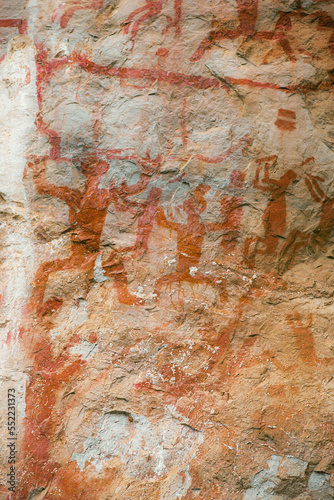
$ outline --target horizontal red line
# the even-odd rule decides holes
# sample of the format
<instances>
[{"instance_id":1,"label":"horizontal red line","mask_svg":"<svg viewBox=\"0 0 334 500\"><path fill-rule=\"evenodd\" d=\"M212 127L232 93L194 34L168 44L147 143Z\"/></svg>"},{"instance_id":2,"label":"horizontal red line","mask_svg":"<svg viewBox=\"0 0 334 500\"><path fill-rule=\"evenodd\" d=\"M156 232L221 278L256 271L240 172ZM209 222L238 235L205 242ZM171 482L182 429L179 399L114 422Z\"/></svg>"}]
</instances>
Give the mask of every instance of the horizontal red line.
<instances>
[{"instance_id":1,"label":"horizontal red line","mask_svg":"<svg viewBox=\"0 0 334 500\"><path fill-rule=\"evenodd\" d=\"M175 85L194 87L200 89L208 89L224 87L229 90L227 85L222 84L217 79L194 75L190 75L168 71L142 68L133 68L107 67L91 62L87 58L75 55L73 57L73 61L78 63L81 68L88 72L95 74L107 76L112 76L127 79L134 78L132 79L148 80L152 82L163 82Z\"/></svg>"},{"instance_id":2,"label":"horizontal red line","mask_svg":"<svg viewBox=\"0 0 334 500\"><path fill-rule=\"evenodd\" d=\"M229 77L223 77L219 79L197 75L192 75L163 70L157 69L117 67L103 66L90 61L84 54L72 53L71 56L60 59L47 60L38 62L40 66L46 68L39 82L49 80L56 69L68 64L78 64L80 68L89 73L109 77L114 77L122 79L132 79L145 80L152 83L161 82L174 85L195 88L200 90L224 88L227 92L232 84L252 87L273 89L289 93L300 91L305 91L314 90L314 88L299 85L283 87L274 83L253 81L249 79L240 79Z\"/></svg>"}]
</instances>

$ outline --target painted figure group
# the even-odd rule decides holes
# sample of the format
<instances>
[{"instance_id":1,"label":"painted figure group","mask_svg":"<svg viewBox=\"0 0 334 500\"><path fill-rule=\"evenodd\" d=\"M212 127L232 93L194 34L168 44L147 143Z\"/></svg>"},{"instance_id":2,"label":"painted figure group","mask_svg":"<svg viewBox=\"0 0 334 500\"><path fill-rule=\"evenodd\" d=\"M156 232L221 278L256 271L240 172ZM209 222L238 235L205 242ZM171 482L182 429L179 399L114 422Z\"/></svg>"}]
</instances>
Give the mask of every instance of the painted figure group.
<instances>
[{"instance_id":1,"label":"painted figure group","mask_svg":"<svg viewBox=\"0 0 334 500\"><path fill-rule=\"evenodd\" d=\"M293 28L293 21L305 19L313 23L317 21L317 30L329 30L330 34L328 45L330 52L334 54L334 20L324 10L317 10L316 12L306 13L302 5L302 0L297 0L296 7L288 11L279 12L278 18L272 30L258 30L257 26L259 6L259 0L236 0L238 22L237 26L231 29L228 20L213 18L212 23L212 28L200 44L195 52L189 59L194 62L199 60L216 44L225 39L236 40L236 39L264 41L273 41L279 44L289 60L296 61L296 54L289 39L289 33ZM141 24L154 19L161 14L168 0L145 0L145 4L132 12L124 22L124 33L131 33L132 49ZM166 33L170 28L174 28L177 35L181 33L180 23L182 15L182 0L174 0L174 17L166 16L167 25L162 33ZM296 50L309 56L313 56L301 47ZM314 0L318 3L327 0Z\"/></svg>"},{"instance_id":2,"label":"painted figure group","mask_svg":"<svg viewBox=\"0 0 334 500\"><path fill-rule=\"evenodd\" d=\"M304 8L301 0L297 0L295 6L288 10L278 12L278 18L272 30L258 30L257 25L259 10L259 0L235 0L238 20L237 25L231 29L229 20L222 18L213 18L211 29L199 45L194 54L190 57L190 61L198 61L204 56L205 52L224 39L237 40L252 40L277 42L281 47L283 51L291 61L296 61L296 51L312 56L313 55L301 48L294 49L288 37L293 28L293 21L306 20L312 23L317 22L317 30L328 30L330 34L328 45L330 52L334 54L334 21L326 11L319 10L308 13ZM143 24L153 20L162 15L166 21L162 34L167 33L170 29L174 29L177 36L181 35L181 22L183 11L182 4L184 0L171 0L174 15L170 15L164 12L164 8L168 8L169 0L143 0L143 4L130 13L123 23L123 30L125 34L130 34L133 49L138 32ZM97 10L104 8L104 0L73 0L67 9L63 4L54 11L52 18L54 22L59 16L61 28L65 29L76 11L84 9ZM315 5L329 0L312 0Z\"/></svg>"},{"instance_id":3,"label":"painted figure group","mask_svg":"<svg viewBox=\"0 0 334 500\"><path fill-rule=\"evenodd\" d=\"M53 185L47 180L46 171L47 158L34 159L28 163L39 194L59 198L68 205L71 241L71 255L66 258L43 263L36 272L29 308L39 309L43 306L44 296L50 273L78 268L85 272L89 280L93 282L96 260L101 253L100 242L108 208L112 203L116 211L129 213L137 218L137 231L134 245L113 249L101 263L104 276L113 280L117 293L119 302L130 305L143 303L128 291L125 261L129 258L140 258L148 249L149 239L154 225L174 231L176 236L177 253L176 270L157 279L154 292L157 299L165 286L174 283L207 284L217 290L222 301L227 298L224 280L210 277L199 271L204 236L215 231L221 238L220 247L222 253L234 255L240 243L240 229L246 203L241 194L246 174L236 169L231 173L228 191L233 195L221 197L221 220L212 223L204 222L201 216L207 207L206 195L211 188L203 183L196 187L182 205L186 218L184 223L175 221L172 214L168 219L161 204L162 188L149 186L154 177L159 176L162 158L139 157L135 154L127 155L114 151L109 157L134 161L141 171L138 181L130 186L124 179L118 186L112 180L108 189L99 187L102 176L108 172L110 162L101 159L95 154L89 155L80 161L80 166L85 182L82 190ZM245 238L242 250L244 263L250 268L254 268L256 255L277 255L279 271L283 272L290 266L297 251L303 248L316 250L325 247L332 235L334 227L334 198L329 198L319 185L324 180L316 175L305 174L305 183L314 201L321 205L319 223L311 233L293 229L286 238L286 220L287 214L286 193L291 184L297 181L297 174L289 168L278 180L270 176L270 169L275 167L277 156L258 159L258 164L252 186L264 192L269 198L262 217L264 236ZM145 201L139 201L131 198L147 189L148 193ZM309 157L301 166L309 164L315 160ZM260 182L261 164L264 164L264 174ZM278 253L279 241L285 242Z\"/></svg>"}]
</instances>

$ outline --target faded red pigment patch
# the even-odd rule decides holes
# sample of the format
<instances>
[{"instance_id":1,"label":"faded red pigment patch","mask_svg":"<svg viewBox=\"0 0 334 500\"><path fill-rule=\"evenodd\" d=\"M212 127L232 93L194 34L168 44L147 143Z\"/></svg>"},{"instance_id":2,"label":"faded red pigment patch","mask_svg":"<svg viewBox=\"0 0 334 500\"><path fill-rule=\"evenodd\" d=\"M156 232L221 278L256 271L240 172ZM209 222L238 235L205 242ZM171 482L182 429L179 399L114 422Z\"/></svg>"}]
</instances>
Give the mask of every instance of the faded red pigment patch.
<instances>
[{"instance_id":1,"label":"faded red pigment patch","mask_svg":"<svg viewBox=\"0 0 334 500\"><path fill-rule=\"evenodd\" d=\"M232 196L227 196L221 199L221 208L222 224L221 228L223 232L223 236L220 244L222 248L229 252L235 252L240 235L239 230L244 211L244 198L235 194ZM238 170L234 170L231 174L230 179L229 188L236 193L243 188L246 174Z\"/></svg>"},{"instance_id":2,"label":"faded red pigment patch","mask_svg":"<svg viewBox=\"0 0 334 500\"><path fill-rule=\"evenodd\" d=\"M255 356L250 353L258 339L256 335L246 338L239 349L232 348L232 339L241 328L245 312L252 302L252 297L242 297L235 308L233 316L226 327L217 332L209 325L202 330L203 337L210 340L212 350L207 359L205 365L197 369L195 373L189 374L183 366L175 365L174 360L182 351L182 347L172 346L164 351L164 355L161 361L158 357L155 361L155 366L159 375L159 383L153 383L149 380L141 380L133 385L134 390L145 394L162 390L165 403L168 404L192 393L197 388L208 389L216 383L216 388L229 382L239 370L261 363L273 362L281 369L286 369L276 361L274 354L269 351L265 351ZM206 351L200 343L192 352L192 356L199 356ZM258 289L258 297L263 292ZM170 358L171 362L165 362Z\"/></svg>"},{"instance_id":3,"label":"faded red pigment patch","mask_svg":"<svg viewBox=\"0 0 334 500\"><path fill-rule=\"evenodd\" d=\"M91 500L99 500L103 492L109 492L113 483L117 482L119 471L115 468L108 468L108 474L104 474L100 477L96 478L88 477L85 471L81 472L77 467L75 462L70 462L66 467L62 468L56 478L51 483L46 500L53 500L54 498L82 500L86 500L88 498Z\"/></svg>"},{"instance_id":4,"label":"faded red pigment patch","mask_svg":"<svg viewBox=\"0 0 334 500\"><path fill-rule=\"evenodd\" d=\"M96 343L96 342L98 338L96 332L92 332L89 336L89 342L92 343Z\"/></svg>"}]
</instances>

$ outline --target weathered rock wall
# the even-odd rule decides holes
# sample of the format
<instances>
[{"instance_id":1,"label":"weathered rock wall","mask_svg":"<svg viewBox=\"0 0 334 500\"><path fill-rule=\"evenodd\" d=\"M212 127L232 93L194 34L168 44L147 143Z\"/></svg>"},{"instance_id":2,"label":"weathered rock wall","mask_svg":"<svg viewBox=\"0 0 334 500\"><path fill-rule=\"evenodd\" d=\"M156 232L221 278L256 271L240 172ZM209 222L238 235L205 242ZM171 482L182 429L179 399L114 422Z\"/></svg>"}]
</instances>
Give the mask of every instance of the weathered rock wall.
<instances>
[{"instance_id":1,"label":"weathered rock wall","mask_svg":"<svg viewBox=\"0 0 334 500\"><path fill-rule=\"evenodd\" d=\"M333 116L334 4L323 0L2 0L0 7L0 227L1 427L0 498L15 500L199 499L230 500L328 500L334 498L333 411L334 381L333 313L334 203L334 121Z\"/></svg>"}]
</instances>

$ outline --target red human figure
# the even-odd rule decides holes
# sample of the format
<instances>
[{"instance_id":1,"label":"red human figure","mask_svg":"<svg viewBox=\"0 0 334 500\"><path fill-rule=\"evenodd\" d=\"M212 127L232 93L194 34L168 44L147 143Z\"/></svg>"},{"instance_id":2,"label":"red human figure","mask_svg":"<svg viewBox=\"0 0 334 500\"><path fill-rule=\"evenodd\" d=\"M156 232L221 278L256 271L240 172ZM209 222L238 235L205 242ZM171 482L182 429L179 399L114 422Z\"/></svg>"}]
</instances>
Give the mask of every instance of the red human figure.
<instances>
[{"instance_id":1,"label":"red human figure","mask_svg":"<svg viewBox=\"0 0 334 500\"><path fill-rule=\"evenodd\" d=\"M293 314L289 314L286 318L294 334L294 338L298 351L298 355L304 365L314 366L322 364L327 365L333 363L333 358L323 357L319 358L316 352L314 337L312 332L313 322L313 316L310 312L307 322L303 323L299 312L294 312Z\"/></svg>"},{"instance_id":2,"label":"red human figure","mask_svg":"<svg viewBox=\"0 0 334 500\"><path fill-rule=\"evenodd\" d=\"M61 28L66 28L70 20L77 10L98 10L104 6L104 0L73 0L69 2L71 6L67 8L60 18L60 24ZM59 8L54 11L52 18L54 20L59 10Z\"/></svg>"},{"instance_id":3,"label":"red human figure","mask_svg":"<svg viewBox=\"0 0 334 500\"><path fill-rule=\"evenodd\" d=\"M225 251L233 253L235 251L239 235L239 228L243 214L243 207L245 203L243 197L234 195L232 196L224 197L221 201L221 214L223 218L223 221L215 226L219 226L219 230L223 230L223 236L220 245ZM242 188L244 183L245 174L239 170L235 170L231 173L229 187L232 190L238 190Z\"/></svg>"},{"instance_id":4,"label":"red human figure","mask_svg":"<svg viewBox=\"0 0 334 500\"><path fill-rule=\"evenodd\" d=\"M184 224L173 221L167 219L163 210L160 207L157 217L158 224L168 229L175 230L177 237L177 263L175 272L164 276L158 279L155 286L155 294L159 297L163 286L175 282L187 282L193 284L203 283L218 288L221 299L225 299L225 290L223 284L212 279L207 276L197 272L202 252L202 246L205 234L208 232L208 228L201 220L201 213L203 213L207 205L205 198L206 193L211 187L201 184L195 190L193 194L193 198L187 199L183 204L183 208L187 216L187 222Z\"/></svg>"},{"instance_id":5,"label":"red human figure","mask_svg":"<svg viewBox=\"0 0 334 500\"><path fill-rule=\"evenodd\" d=\"M313 365L318 364L319 360L315 350L314 339L312 332L313 319L313 315L309 314L308 322L304 324L301 320L301 316L297 311L293 314L289 314L286 318L294 334L294 338L298 351L297 353L303 363L307 365Z\"/></svg>"},{"instance_id":6,"label":"red human figure","mask_svg":"<svg viewBox=\"0 0 334 500\"><path fill-rule=\"evenodd\" d=\"M286 192L291 183L296 179L297 175L293 170L289 170L278 180L269 177L269 168L270 162L276 163L277 156L257 160L258 163L265 161L264 174L262 181L265 185L261 185L259 179L260 171L260 167L257 168L256 175L252 185L256 188L268 193L269 201L264 211L262 219L264 226L264 237L248 238L245 243L244 250L244 255L246 260L252 268L256 254L266 254L270 255L274 254L277 248L279 239L283 237L286 227ZM250 253L250 244L255 241L254 249ZM260 243L264 244L264 248L257 248Z\"/></svg>"},{"instance_id":7,"label":"red human figure","mask_svg":"<svg viewBox=\"0 0 334 500\"><path fill-rule=\"evenodd\" d=\"M282 13L272 32L263 31L259 32L256 31L256 24L258 13L258 0L236 0L238 13L239 24L237 28L233 29L226 29L226 25L222 22L218 22L210 32L206 38L202 41L197 50L189 60L196 61L202 58L206 50L210 49L217 41L226 38L234 40L242 36L261 39L278 40L283 49L290 59L295 60L291 47L285 33L291 29L291 22L287 14Z\"/></svg>"},{"instance_id":8,"label":"red human figure","mask_svg":"<svg viewBox=\"0 0 334 500\"><path fill-rule=\"evenodd\" d=\"M138 219L137 231L137 235L136 240L133 246L127 247L123 249L123 253L124 252L136 251L141 257L148 249L148 241L151 233L153 229L153 225L159 209L159 201L162 193L162 189L154 187L152 187L148 194L147 198L141 205L142 214Z\"/></svg>"},{"instance_id":9,"label":"red human figure","mask_svg":"<svg viewBox=\"0 0 334 500\"><path fill-rule=\"evenodd\" d=\"M139 180L135 185L128 186L124 181L121 188L116 189L112 182L109 189L99 189L101 177L109 170L109 164L93 155L81 161L81 169L85 179L85 185L82 191L62 186L56 186L48 182L46 175L46 162L45 157L27 165L33 170L33 176L38 192L43 195L56 197L65 201L69 208L69 221L72 227L71 236L71 255L67 258L43 263L37 271L34 282L34 287L28 306L28 312L41 309L48 280L50 274L58 271L79 268L86 272L89 279L93 279L95 261L100 252L100 241L109 205L112 201L116 208L123 211L130 210L126 196L139 193L145 189L149 181L149 175L142 173ZM107 277L113 278L120 303L129 304L137 303L137 299L130 294L127 287L127 280L121 254L113 250L110 256L102 263L102 267Z\"/></svg>"},{"instance_id":10,"label":"red human figure","mask_svg":"<svg viewBox=\"0 0 334 500\"><path fill-rule=\"evenodd\" d=\"M325 248L332 235L334 224L334 198L328 197L318 184L324 181L321 177L308 174L306 173L305 182L313 199L317 202L321 204L319 224L317 226L311 233L295 230L291 233L282 249L280 256L281 261L280 266L280 272L283 272L291 266L294 256L298 250L304 247L310 247L315 254L317 249L321 249ZM314 158L310 158L303 163L305 164Z\"/></svg>"},{"instance_id":11,"label":"red human figure","mask_svg":"<svg viewBox=\"0 0 334 500\"><path fill-rule=\"evenodd\" d=\"M148 20L156 17L162 12L163 8L167 2L167 0L145 0L145 5L134 10L128 17L125 22L124 32L128 34L130 30L130 24L133 22L131 30L132 50L133 49L135 41L136 36L141 24ZM182 11L182 0L174 0L174 4L175 16L173 20L170 16L166 16L167 20L167 25L163 31L163 34L167 32L170 27L175 27L177 34L180 34L180 22ZM135 17L137 19L134 21Z\"/></svg>"}]
</instances>

